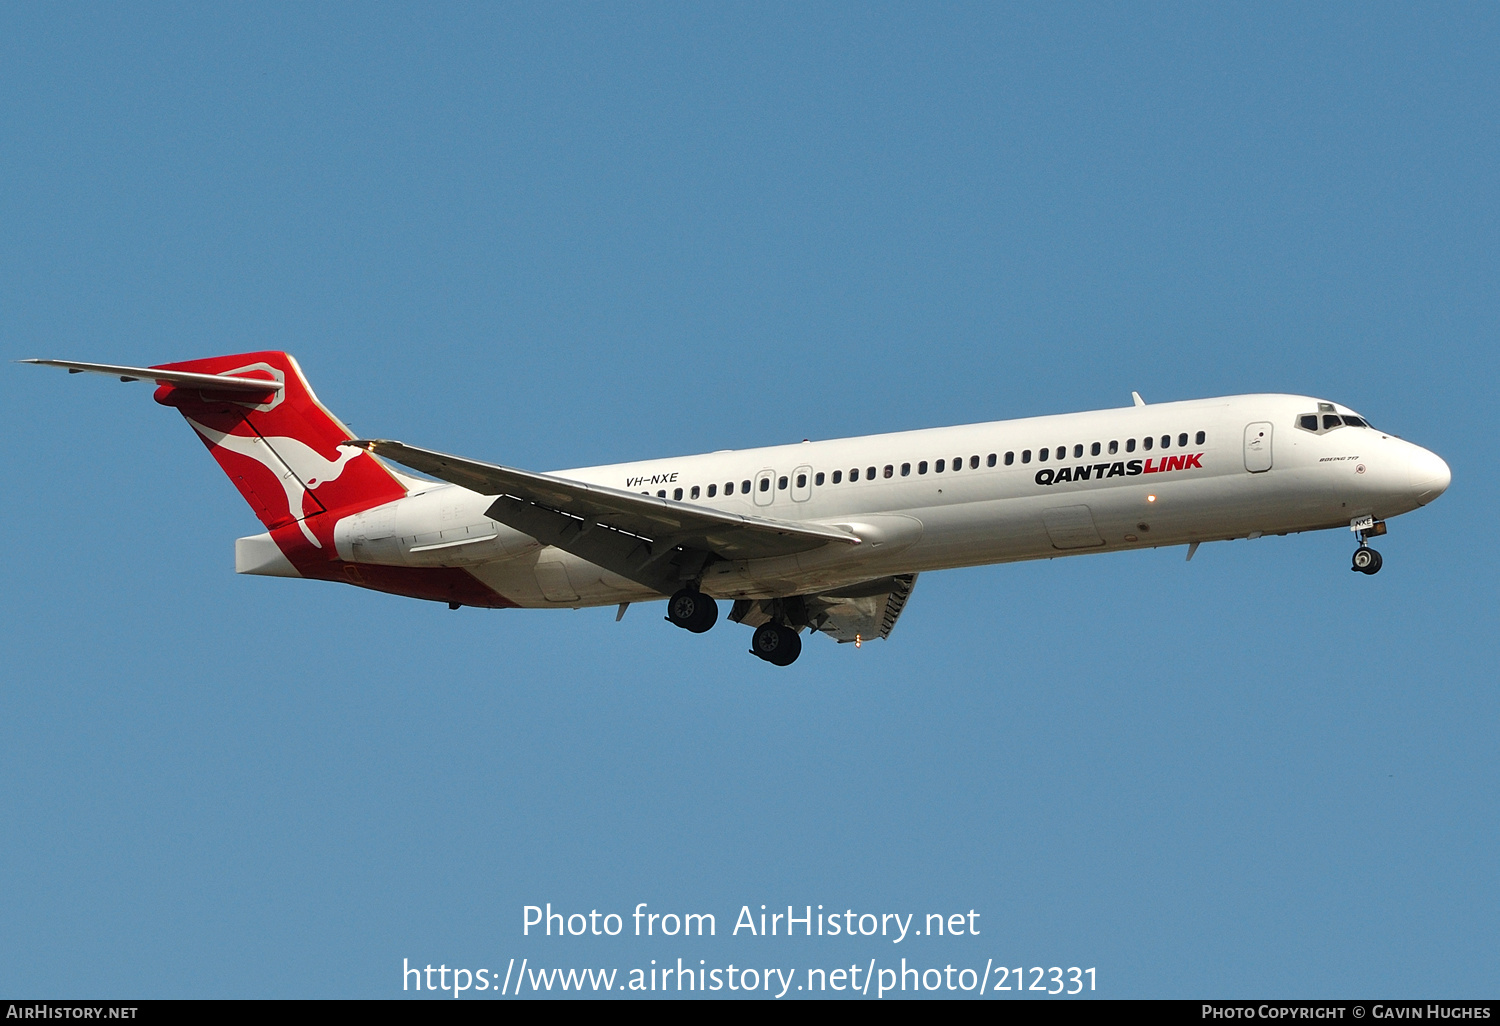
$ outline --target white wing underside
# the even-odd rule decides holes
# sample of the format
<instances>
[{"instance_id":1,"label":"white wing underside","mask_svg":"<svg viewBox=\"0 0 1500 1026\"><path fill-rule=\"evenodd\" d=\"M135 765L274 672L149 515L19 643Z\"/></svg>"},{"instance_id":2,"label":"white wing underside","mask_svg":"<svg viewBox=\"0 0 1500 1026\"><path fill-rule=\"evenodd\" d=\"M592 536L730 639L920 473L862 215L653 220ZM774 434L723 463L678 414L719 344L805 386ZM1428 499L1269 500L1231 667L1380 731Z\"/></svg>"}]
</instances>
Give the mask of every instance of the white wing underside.
<instances>
[{"instance_id":1,"label":"white wing underside","mask_svg":"<svg viewBox=\"0 0 1500 1026\"><path fill-rule=\"evenodd\" d=\"M904 574L833 593L810 596L806 601L816 623L819 616L827 617L816 628L841 643L888 637L914 588L917 574ZM884 588L875 594L851 596L849 592L860 592L873 587Z\"/></svg>"},{"instance_id":2,"label":"white wing underside","mask_svg":"<svg viewBox=\"0 0 1500 1026\"><path fill-rule=\"evenodd\" d=\"M877 579L829 592L800 597L802 618L816 630L844 643L888 637L913 590L917 574L901 574ZM730 618L750 626L758 626L771 619L777 601L757 600L741 600L730 614Z\"/></svg>"}]
</instances>

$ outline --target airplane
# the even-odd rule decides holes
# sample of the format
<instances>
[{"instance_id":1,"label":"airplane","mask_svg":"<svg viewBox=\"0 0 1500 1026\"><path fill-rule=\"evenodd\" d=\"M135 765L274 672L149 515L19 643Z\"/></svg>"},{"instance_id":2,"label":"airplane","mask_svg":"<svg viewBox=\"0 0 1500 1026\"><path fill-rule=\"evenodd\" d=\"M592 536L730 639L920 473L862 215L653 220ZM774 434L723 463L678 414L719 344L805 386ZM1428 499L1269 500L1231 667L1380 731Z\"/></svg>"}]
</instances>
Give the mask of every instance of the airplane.
<instances>
[{"instance_id":1,"label":"airplane","mask_svg":"<svg viewBox=\"0 0 1500 1026\"><path fill-rule=\"evenodd\" d=\"M731 602L728 618L753 628L750 654L782 667L800 655L803 630L854 644L890 636L920 573L957 567L1185 544L1189 561L1202 542L1347 527L1357 538L1351 569L1374 575L1383 561L1367 540L1387 533L1386 520L1434 501L1451 483L1450 467L1436 454L1381 430L1340 403L1300 395L1256 394L1147 405L1136 392L1130 407L739 450L539 473L468 459L390 440L357 438L317 400L295 359L282 351L264 351L143 367L37 359L23 362L156 382L155 401L179 410L267 529L235 542L236 571L246 574L334 581L409 597L477 607L573 608L616 605L618 621L631 604L667 598L666 620L694 634L715 626L719 601Z\"/></svg>"}]
</instances>

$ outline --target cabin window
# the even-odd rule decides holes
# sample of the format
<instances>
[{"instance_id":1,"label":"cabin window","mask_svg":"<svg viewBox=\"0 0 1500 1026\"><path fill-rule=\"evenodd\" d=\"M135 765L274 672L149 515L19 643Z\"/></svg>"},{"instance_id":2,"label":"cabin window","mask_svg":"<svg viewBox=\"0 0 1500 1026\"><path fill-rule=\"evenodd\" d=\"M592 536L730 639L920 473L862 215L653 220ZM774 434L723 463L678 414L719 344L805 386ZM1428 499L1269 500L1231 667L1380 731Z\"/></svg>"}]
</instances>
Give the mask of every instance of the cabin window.
<instances>
[{"instance_id":1,"label":"cabin window","mask_svg":"<svg viewBox=\"0 0 1500 1026\"><path fill-rule=\"evenodd\" d=\"M683 497L683 489L681 488L674 489L673 497L674 501L680 501Z\"/></svg>"},{"instance_id":2,"label":"cabin window","mask_svg":"<svg viewBox=\"0 0 1500 1026\"><path fill-rule=\"evenodd\" d=\"M784 476L779 477L777 486L779 490L785 490L788 486L788 478Z\"/></svg>"},{"instance_id":3,"label":"cabin window","mask_svg":"<svg viewBox=\"0 0 1500 1026\"><path fill-rule=\"evenodd\" d=\"M957 472L963 469L963 457L953 458L952 465L952 471Z\"/></svg>"},{"instance_id":4,"label":"cabin window","mask_svg":"<svg viewBox=\"0 0 1500 1026\"><path fill-rule=\"evenodd\" d=\"M1118 440L1111 440L1108 445L1108 451L1111 455L1119 453L1119 444Z\"/></svg>"},{"instance_id":5,"label":"cabin window","mask_svg":"<svg viewBox=\"0 0 1500 1026\"><path fill-rule=\"evenodd\" d=\"M1136 451L1136 440L1132 438L1131 439L1127 439L1125 448L1127 453Z\"/></svg>"},{"instance_id":6,"label":"cabin window","mask_svg":"<svg viewBox=\"0 0 1500 1026\"><path fill-rule=\"evenodd\" d=\"M1206 433L1203 431L1198 431L1195 437L1195 444L1201 445L1205 443L1206 439Z\"/></svg>"},{"instance_id":7,"label":"cabin window","mask_svg":"<svg viewBox=\"0 0 1500 1026\"><path fill-rule=\"evenodd\" d=\"M836 485L842 482L842 471L835 471L832 475L832 483Z\"/></svg>"},{"instance_id":8,"label":"cabin window","mask_svg":"<svg viewBox=\"0 0 1500 1026\"><path fill-rule=\"evenodd\" d=\"M1038 459L1043 462L1047 461L1050 457L1051 450L1048 448L1043 448L1038 451Z\"/></svg>"},{"instance_id":9,"label":"cabin window","mask_svg":"<svg viewBox=\"0 0 1500 1026\"><path fill-rule=\"evenodd\" d=\"M1056 457L1059 461L1065 459L1067 455L1067 446L1059 446L1056 450Z\"/></svg>"},{"instance_id":10,"label":"cabin window","mask_svg":"<svg viewBox=\"0 0 1500 1026\"><path fill-rule=\"evenodd\" d=\"M894 471L893 465L885 465L883 473L883 476L888 479L893 477Z\"/></svg>"},{"instance_id":11,"label":"cabin window","mask_svg":"<svg viewBox=\"0 0 1500 1026\"><path fill-rule=\"evenodd\" d=\"M997 453L992 453L988 455L986 463L988 467L994 468L997 463Z\"/></svg>"},{"instance_id":12,"label":"cabin window","mask_svg":"<svg viewBox=\"0 0 1500 1026\"><path fill-rule=\"evenodd\" d=\"M980 457L977 455L971 455L970 460L970 469L978 469L980 462Z\"/></svg>"},{"instance_id":13,"label":"cabin window","mask_svg":"<svg viewBox=\"0 0 1500 1026\"><path fill-rule=\"evenodd\" d=\"M716 496L717 490L717 484L711 484L707 486L707 497L712 498Z\"/></svg>"},{"instance_id":14,"label":"cabin window","mask_svg":"<svg viewBox=\"0 0 1500 1026\"><path fill-rule=\"evenodd\" d=\"M732 481L726 483L724 487L724 493L726 496L733 495L735 491L734 483Z\"/></svg>"},{"instance_id":15,"label":"cabin window","mask_svg":"<svg viewBox=\"0 0 1500 1026\"><path fill-rule=\"evenodd\" d=\"M1298 426L1303 429L1315 432L1318 430L1318 418L1316 414L1307 414L1299 416Z\"/></svg>"},{"instance_id":16,"label":"cabin window","mask_svg":"<svg viewBox=\"0 0 1500 1026\"><path fill-rule=\"evenodd\" d=\"M918 464L918 475L925 475L928 471L928 465L927 461L920 461Z\"/></svg>"},{"instance_id":17,"label":"cabin window","mask_svg":"<svg viewBox=\"0 0 1500 1026\"><path fill-rule=\"evenodd\" d=\"M771 481L770 478L762 478L759 482L760 491L764 492L769 490Z\"/></svg>"},{"instance_id":18,"label":"cabin window","mask_svg":"<svg viewBox=\"0 0 1500 1026\"><path fill-rule=\"evenodd\" d=\"M849 479L851 483L859 481L860 477L860 472L858 468L852 468L849 474Z\"/></svg>"},{"instance_id":19,"label":"cabin window","mask_svg":"<svg viewBox=\"0 0 1500 1026\"><path fill-rule=\"evenodd\" d=\"M690 498L695 500L700 497L700 487L695 485L691 487L690 494Z\"/></svg>"},{"instance_id":20,"label":"cabin window","mask_svg":"<svg viewBox=\"0 0 1500 1026\"><path fill-rule=\"evenodd\" d=\"M1013 465L1015 455L1014 451L1007 451L1004 458L1004 463L1008 466Z\"/></svg>"},{"instance_id":21,"label":"cabin window","mask_svg":"<svg viewBox=\"0 0 1500 1026\"><path fill-rule=\"evenodd\" d=\"M822 486L825 480L825 476L823 472L819 472L815 475L814 482L816 486Z\"/></svg>"},{"instance_id":22,"label":"cabin window","mask_svg":"<svg viewBox=\"0 0 1500 1026\"><path fill-rule=\"evenodd\" d=\"M1032 454L1031 450L1023 450L1021 458L1021 462L1024 464L1029 464L1032 458Z\"/></svg>"},{"instance_id":23,"label":"cabin window","mask_svg":"<svg viewBox=\"0 0 1500 1026\"><path fill-rule=\"evenodd\" d=\"M901 476L905 477L910 476L911 470L911 463L903 463L901 466Z\"/></svg>"},{"instance_id":24,"label":"cabin window","mask_svg":"<svg viewBox=\"0 0 1500 1026\"><path fill-rule=\"evenodd\" d=\"M1083 455L1084 446L1081 444L1075 444L1073 454L1074 458L1081 458Z\"/></svg>"},{"instance_id":25,"label":"cabin window","mask_svg":"<svg viewBox=\"0 0 1500 1026\"><path fill-rule=\"evenodd\" d=\"M1162 435L1160 443L1162 449L1168 449L1171 445L1171 435Z\"/></svg>"},{"instance_id":26,"label":"cabin window","mask_svg":"<svg viewBox=\"0 0 1500 1026\"><path fill-rule=\"evenodd\" d=\"M1101 454L1101 443L1097 441L1091 444L1090 453L1091 455L1096 456Z\"/></svg>"},{"instance_id":27,"label":"cabin window","mask_svg":"<svg viewBox=\"0 0 1500 1026\"><path fill-rule=\"evenodd\" d=\"M807 487L807 474L798 474L796 481L796 487L800 489Z\"/></svg>"},{"instance_id":28,"label":"cabin window","mask_svg":"<svg viewBox=\"0 0 1500 1026\"><path fill-rule=\"evenodd\" d=\"M1142 440L1143 450L1149 451L1153 449L1154 443L1154 439L1148 435Z\"/></svg>"},{"instance_id":29,"label":"cabin window","mask_svg":"<svg viewBox=\"0 0 1500 1026\"><path fill-rule=\"evenodd\" d=\"M1186 447L1188 443L1188 433L1181 433L1178 437L1178 447Z\"/></svg>"},{"instance_id":30,"label":"cabin window","mask_svg":"<svg viewBox=\"0 0 1500 1026\"><path fill-rule=\"evenodd\" d=\"M935 461L934 468L935 473L943 473L946 466L946 460L940 459Z\"/></svg>"},{"instance_id":31,"label":"cabin window","mask_svg":"<svg viewBox=\"0 0 1500 1026\"><path fill-rule=\"evenodd\" d=\"M740 490L742 493L747 494L751 491L751 480L743 480L741 483Z\"/></svg>"},{"instance_id":32,"label":"cabin window","mask_svg":"<svg viewBox=\"0 0 1500 1026\"><path fill-rule=\"evenodd\" d=\"M876 477L876 467L872 466L866 468L866 480L874 480Z\"/></svg>"},{"instance_id":33,"label":"cabin window","mask_svg":"<svg viewBox=\"0 0 1500 1026\"><path fill-rule=\"evenodd\" d=\"M1323 428L1325 431L1342 426L1341 418L1338 415L1326 414L1323 417Z\"/></svg>"},{"instance_id":34,"label":"cabin window","mask_svg":"<svg viewBox=\"0 0 1500 1026\"><path fill-rule=\"evenodd\" d=\"M657 497L666 498L666 491L663 489L657 492Z\"/></svg>"},{"instance_id":35,"label":"cabin window","mask_svg":"<svg viewBox=\"0 0 1500 1026\"><path fill-rule=\"evenodd\" d=\"M1368 427L1368 423L1358 416L1344 415L1342 419L1346 425L1357 427Z\"/></svg>"}]
</instances>

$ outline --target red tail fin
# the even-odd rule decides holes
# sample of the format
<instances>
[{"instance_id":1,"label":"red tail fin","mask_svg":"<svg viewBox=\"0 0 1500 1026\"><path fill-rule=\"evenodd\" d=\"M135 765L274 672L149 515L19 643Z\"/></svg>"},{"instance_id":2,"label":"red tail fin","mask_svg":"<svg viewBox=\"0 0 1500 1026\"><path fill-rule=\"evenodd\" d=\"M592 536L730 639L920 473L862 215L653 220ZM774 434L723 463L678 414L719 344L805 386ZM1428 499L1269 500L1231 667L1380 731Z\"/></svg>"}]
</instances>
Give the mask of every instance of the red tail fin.
<instances>
[{"instance_id":1,"label":"red tail fin","mask_svg":"<svg viewBox=\"0 0 1500 1026\"><path fill-rule=\"evenodd\" d=\"M338 445L354 436L317 400L295 360L284 352L268 351L158 365L155 369L264 378L283 382L283 389L260 396L214 392L191 386L162 384L154 394L157 402L178 408L269 530L297 523L308 542L331 553L333 524L340 516L402 497L407 489L388 469L368 453Z\"/></svg>"}]
</instances>

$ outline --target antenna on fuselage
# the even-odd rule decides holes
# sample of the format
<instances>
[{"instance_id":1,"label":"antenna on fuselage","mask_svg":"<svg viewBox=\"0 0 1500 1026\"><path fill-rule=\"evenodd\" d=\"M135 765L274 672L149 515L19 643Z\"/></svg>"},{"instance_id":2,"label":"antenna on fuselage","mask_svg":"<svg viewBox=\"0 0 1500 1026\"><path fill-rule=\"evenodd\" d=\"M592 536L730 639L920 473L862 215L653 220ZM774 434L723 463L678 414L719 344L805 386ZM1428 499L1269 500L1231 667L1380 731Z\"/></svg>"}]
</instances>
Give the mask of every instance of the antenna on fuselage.
<instances>
[{"instance_id":1,"label":"antenna on fuselage","mask_svg":"<svg viewBox=\"0 0 1500 1026\"><path fill-rule=\"evenodd\" d=\"M1135 407L1143 407L1147 405L1138 392L1132 390L1131 394Z\"/></svg>"}]
</instances>

